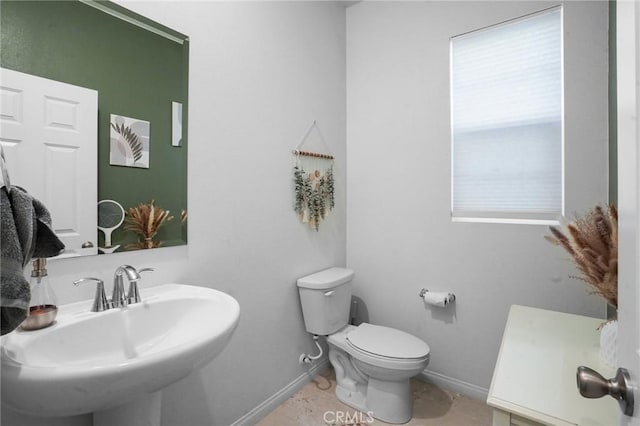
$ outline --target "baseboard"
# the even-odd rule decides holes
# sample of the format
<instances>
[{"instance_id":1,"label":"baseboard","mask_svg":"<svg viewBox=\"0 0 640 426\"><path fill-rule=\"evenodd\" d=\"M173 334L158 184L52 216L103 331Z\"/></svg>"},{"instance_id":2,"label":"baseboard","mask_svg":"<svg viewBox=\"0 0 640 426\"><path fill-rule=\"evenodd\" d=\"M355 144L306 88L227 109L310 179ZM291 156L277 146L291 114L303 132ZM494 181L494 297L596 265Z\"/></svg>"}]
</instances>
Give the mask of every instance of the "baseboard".
<instances>
[{"instance_id":1,"label":"baseboard","mask_svg":"<svg viewBox=\"0 0 640 426\"><path fill-rule=\"evenodd\" d=\"M316 376L327 368L329 362L326 357L315 364L306 372L302 374L266 400L250 411L234 422L231 426L248 426L255 425L260 420L297 392L308 383Z\"/></svg>"},{"instance_id":2,"label":"baseboard","mask_svg":"<svg viewBox=\"0 0 640 426\"><path fill-rule=\"evenodd\" d=\"M488 394L488 389L469 383L434 372L432 371L426 370L416 377L421 380L432 383L442 388L462 394L479 400L486 401Z\"/></svg>"}]
</instances>

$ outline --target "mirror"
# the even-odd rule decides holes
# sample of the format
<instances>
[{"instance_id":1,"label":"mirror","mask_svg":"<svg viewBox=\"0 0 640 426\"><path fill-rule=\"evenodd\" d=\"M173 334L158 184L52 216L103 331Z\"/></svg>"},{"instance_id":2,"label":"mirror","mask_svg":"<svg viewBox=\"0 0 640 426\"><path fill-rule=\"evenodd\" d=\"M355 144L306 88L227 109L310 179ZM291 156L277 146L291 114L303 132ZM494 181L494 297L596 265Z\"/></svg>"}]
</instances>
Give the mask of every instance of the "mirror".
<instances>
[{"instance_id":1,"label":"mirror","mask_svg":"<svg viewBox=\"0 0 640 426\"><path fill-rule=\"evenodd\" d=\"M99 246L104 253L180 245L187 243L187 191L188 37L110 2L84 0L65 2L37 1L3 2L0 25L0 64L2 68L97 91L97 164L79 164L78 168L95 170L97 174L97 196L91 200L86 214L95 214L101 231L95 230L95 237L87 239L94 248L68 247L69 255L93 254ZM139 232L152 219L160 226L148 233ZM56 183L50 172L44 179L49 186ZM47 173L34 166L28 173ZM4 138L0 141L5 148L12 144ZM97 202L110 199L99 208ZM55 164L56 168L64 168L65 164ZM124 209L127 218L119 217ZM54 228L57 220L54 214Z\"/></svg>"}]
</instances>

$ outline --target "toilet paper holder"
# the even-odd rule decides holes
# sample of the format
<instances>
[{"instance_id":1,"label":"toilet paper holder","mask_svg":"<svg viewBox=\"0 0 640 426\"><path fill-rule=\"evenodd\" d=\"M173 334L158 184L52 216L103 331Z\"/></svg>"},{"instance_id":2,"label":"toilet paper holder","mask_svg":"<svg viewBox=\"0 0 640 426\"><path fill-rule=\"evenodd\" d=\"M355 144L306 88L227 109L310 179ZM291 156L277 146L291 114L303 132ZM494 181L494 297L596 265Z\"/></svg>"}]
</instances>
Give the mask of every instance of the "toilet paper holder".
<instances>
[{"instance_id":1,"label":"toilet paper holder","mask_svg":"<svg viewBox=\"0 0 640 426\"><path fill-rule=\"evenodd\" d=\"M423 288L420 290L419 297L422 299L427 292L430 290ZM451 293L449 293L450 295L450 300L448 301L452 302L456 300L456 298L455 294Z\"/></svg>"}]
</instances>

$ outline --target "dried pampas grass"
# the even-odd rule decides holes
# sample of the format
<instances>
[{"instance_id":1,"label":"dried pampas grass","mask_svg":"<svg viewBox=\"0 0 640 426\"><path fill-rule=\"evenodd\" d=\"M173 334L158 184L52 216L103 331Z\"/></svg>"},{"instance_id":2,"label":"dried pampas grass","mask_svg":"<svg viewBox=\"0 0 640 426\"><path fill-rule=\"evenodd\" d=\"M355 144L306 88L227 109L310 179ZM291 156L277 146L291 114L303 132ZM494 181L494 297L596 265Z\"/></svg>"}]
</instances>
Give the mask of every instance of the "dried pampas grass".
<instances>
[{"instance_id":1,"label":"dried pampas grass","mask_svg":"<svg viewBox=\"0 0 640 426\"><path fill-rule=\"evenodd\" d=\"M161 246L162 242L153 240L160 228L166 222L170 222L173 218L169 211L155 206L155 201L153 200L148 204L141 204L127 210L124 229L135 232L143 239L136 243L126 245L126 249L143 249L156 248Z\"/></svg>"},{"instance_id":2,"label":"dried pampas grass","mask_svg":"<svg viewBox=\"0 0 640 426\"><path fill-rule=\"evenodd\" d=\"M580 274L574 277L587 283L591 288L593 293L601 295L611 305L617 308L618 258L618 222L617 211L614 205L610 205L605 209L598 205L581 217L577 217L575 221L566 225L564 232L558 227L549 227L552 235L544 236L548 241L565 249L570 255Z\"/></svg>"}]
</instances>

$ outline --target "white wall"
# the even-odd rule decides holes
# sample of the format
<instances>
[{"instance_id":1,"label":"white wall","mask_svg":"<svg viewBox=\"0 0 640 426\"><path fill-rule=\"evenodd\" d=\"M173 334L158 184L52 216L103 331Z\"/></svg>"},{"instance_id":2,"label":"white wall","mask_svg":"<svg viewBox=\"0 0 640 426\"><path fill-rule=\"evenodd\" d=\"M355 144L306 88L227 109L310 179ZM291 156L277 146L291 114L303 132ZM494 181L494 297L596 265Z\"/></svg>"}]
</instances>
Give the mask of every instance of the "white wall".
<instances>
[{"instance_id":1,"label":"white wall","mask_svg":"<svg viewBox=\"0 0 640 426\"><path fill-rule=\"evenodd\" d=\"M169 282L180 282L219 289L234 296L242 306L240 322L226 349L209 366L166 389L163 395L163 426L194 426L229 425L306 371L298 362L299 354L315 350L304 328L295 281L298 277L330 266L345 264L345 7L331 2L232 3L194 2L120 2L127 7L190 36L189 143L189 246L51 262L48 271L61 303L93 298L93 286L75 288L70 282L84 276L99 276L109 283L116 266L126 263L157 268L141 282L142 288ZM293 210L292 151L315 118L336 160L336 207L317 233L299 222ZM42 422L4 410L2 424L8 426L54 425L53 421ZM71 419L60 419L60 425L90 425L89 415Z\"/></svg>"},{"instance_id":2,"label":"white wall","mask_svg":"<svg viewBox=\"0 0 640 426\"><path fill-rule=\"evenodd\" d=\"M347 211L347 265L355 270L355 294L364 300L372 323L396 327L421 337L431 346L431 360L428 370L480 393L488 388L510 305L519 304L593 316L603 315L603 303L588 294L581 282L567 277L574 271L563 252L545 241L546 226L467 223L451 223L450 210L449 38L453 36L558 4L558 2L362 2L347 9L347 154L348 158ZM570 216L607 200L607 2L568 2L564 4L566 159L566 212ZM424 307L417 294L422 287L453 292L458 296L454 306L446 310Z\"/></svg>"}]
</instances>

